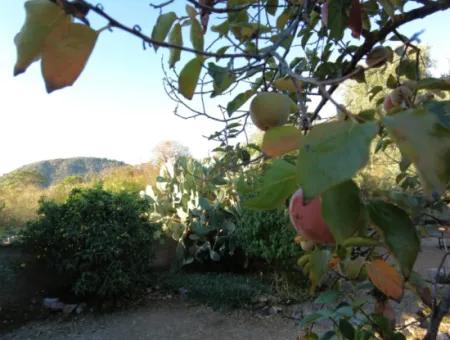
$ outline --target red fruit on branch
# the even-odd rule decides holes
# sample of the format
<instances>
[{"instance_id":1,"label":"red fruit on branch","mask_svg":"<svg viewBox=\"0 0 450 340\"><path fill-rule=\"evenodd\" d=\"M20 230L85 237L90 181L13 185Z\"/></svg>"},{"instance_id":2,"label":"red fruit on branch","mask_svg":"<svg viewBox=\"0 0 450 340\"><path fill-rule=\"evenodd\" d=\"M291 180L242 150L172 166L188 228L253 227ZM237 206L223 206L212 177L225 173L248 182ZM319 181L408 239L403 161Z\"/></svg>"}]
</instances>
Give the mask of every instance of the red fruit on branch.
<instances>
[{"instance_id":1,"label":"red fruit on branch","mask_svg":"<svg viewBox=\"0 0 450 340\"><path fill-rule=\"evenodd\" d=\"M289 206L289 214L291 222L299 234L304 238L315 242L321 244L333 243L335 242L334 238L324 220L321 213L321 201L319 196L308 202L304 202L303 191L301 188L295 192L291 198Z\"/></svg>"},{"instance_id":2,"label":"red fruit on branch","mask_svg":"<svg viewBox=\"0 0 450 340\"><path fill-rule=\"evenodd\" d=\"M384 104L384 108L387 112L391 110L404 104L407 106L410 106L413 95L413 93L410 87L411 85L409 86L405 85L401 85L395 89L388 95L385 97Z\"/></svg>"},{"instance_id":3,"label":"red fruit on branch","mask_svg":"<svg viewBox=\"0 0 450 340\"><path fill-rule=\"evenodd\" d=\"M352 0L352 4L350 9L349 22L349 28L350 28L352 32L352 36L359 39L360 36L362 32L362 10L360 2L360 0Z\"/></svg>"}]
</instances>

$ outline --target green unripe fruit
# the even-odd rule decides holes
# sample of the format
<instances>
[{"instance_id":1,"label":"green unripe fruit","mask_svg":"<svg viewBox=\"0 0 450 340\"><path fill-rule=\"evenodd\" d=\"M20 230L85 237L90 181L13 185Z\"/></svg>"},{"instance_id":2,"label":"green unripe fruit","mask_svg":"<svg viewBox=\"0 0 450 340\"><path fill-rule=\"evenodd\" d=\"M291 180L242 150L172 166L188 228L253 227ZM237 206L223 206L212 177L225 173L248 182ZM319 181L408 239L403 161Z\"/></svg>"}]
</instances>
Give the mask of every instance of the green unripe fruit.
<instances>
[{"instance_id":1,"label":"green unripe fruit","mask_svg":"<svg viewBox=\"0 0 450 340\"><path fill-rule=\"evenodd\" d=\"M250 116L255 126L256 126L260 129L265 131L273 127L282 125L287 123L290 113L295 112L297 108L295 102L289 97L285 95L273 92L261 92L252 101L250 105Z\"/></svg>"}]
</instances>

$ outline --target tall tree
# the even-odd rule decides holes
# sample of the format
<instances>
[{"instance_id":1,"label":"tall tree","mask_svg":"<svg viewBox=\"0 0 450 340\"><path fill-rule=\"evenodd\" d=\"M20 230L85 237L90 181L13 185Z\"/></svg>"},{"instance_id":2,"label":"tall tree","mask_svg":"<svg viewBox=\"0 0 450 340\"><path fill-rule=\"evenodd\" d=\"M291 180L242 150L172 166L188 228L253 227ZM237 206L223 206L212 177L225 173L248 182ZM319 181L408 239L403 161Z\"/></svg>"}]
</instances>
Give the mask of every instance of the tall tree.
<instances>
[{"instance_id":1,"label":"tall tree","mask_svg":"<svg viewBox=\"0 0 450 340\"><path fill-rule=\"evenodd\" d=\"M158 145L154 147L153 151L153 155L155 162L159 164L161 163L165 163L169 161L173 161L180 157L185 156L189 156L190 154L189 148L180 143L176 141L171 140L167 140L159 143Z\"/></svg>"}]
</instances>

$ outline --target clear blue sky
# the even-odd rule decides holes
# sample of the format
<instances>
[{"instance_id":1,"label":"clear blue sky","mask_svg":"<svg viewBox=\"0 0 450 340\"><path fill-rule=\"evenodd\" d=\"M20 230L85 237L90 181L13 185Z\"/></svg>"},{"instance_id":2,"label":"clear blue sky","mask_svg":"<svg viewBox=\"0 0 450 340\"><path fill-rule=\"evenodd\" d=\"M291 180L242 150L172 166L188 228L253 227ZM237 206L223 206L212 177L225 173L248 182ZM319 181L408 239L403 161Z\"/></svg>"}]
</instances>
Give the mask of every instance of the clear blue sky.
<instances>
[{"instance_id":1,"label":"clear blue sky","mask_svg":"<svg viewBox=\"0 0 450 340\"><path fill-rule=\"evenodd\" d=\"M143 51L141 42L132 36L119 32L103 32L84 72L73 87L47 94L40 73L39 63L34 63L26 73L15 78L11 75L15 59L15 47L12 39L22 25L24 18L23 1L3 0L0 15L0 41L1 45L0 62L0 112L1 116L0 145L0 174L27 163L46 159L85 156L106 157L132 163L140 163L150 159L152 149L158 142L169 139L176 140L188 146L196 157L204 156L215 146L202 137L213 132L216 125L204 119L186 121L174 116L173 111L175 105L165 95L162 84L161 58L164 52L160 49L156 55L153 50ZM425 28L422 40L430 45L432 58L437 60L438 69L444 71L449 68L450 46L448 39L450 32L450 11L435 15L431 18L409 24L402 32L408 35ZM149 7L150 0L103 0L102 4L108 12L130 26L137 23L149 34L159 13ZM186 1L176 0L174 6L183 12ZM101 23L94 21L96 27ZM230 99L225 98L223 104Z\"/></svg>"}]
</instances>

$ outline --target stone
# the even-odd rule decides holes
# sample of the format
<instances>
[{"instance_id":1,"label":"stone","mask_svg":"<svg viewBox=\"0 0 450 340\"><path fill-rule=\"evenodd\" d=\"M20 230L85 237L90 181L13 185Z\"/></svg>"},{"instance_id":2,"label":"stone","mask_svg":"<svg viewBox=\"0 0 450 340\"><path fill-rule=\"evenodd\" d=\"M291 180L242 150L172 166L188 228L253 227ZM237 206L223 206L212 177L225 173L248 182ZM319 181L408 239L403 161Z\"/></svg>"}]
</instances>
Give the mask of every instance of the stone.
<instances>
[{"instance_id":1,"label":"stone","mask_svg":"<svg viewBox=\"0 0 450 340\"><path fill-rule=\"evenodd\" d=\"M63 304L58 298L44 298L43 302L43 306L48 309L51 310L55 311L59 311L63 310L64 306L64 302Z\"/></svg>"},{"instance_id":2,"label":"stone","mask_svg":"<svg viewBox=\"0 0 450 340\"><path fill-rule=\"evenodd\" d=\"M75 304L65 304L62 309L63 313L67 315L71 314L77 309L77 305Z\"/></svg>"}]
</instances>

